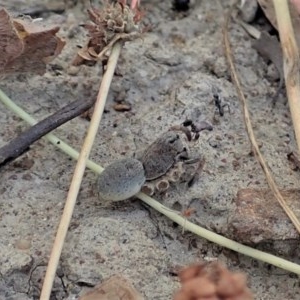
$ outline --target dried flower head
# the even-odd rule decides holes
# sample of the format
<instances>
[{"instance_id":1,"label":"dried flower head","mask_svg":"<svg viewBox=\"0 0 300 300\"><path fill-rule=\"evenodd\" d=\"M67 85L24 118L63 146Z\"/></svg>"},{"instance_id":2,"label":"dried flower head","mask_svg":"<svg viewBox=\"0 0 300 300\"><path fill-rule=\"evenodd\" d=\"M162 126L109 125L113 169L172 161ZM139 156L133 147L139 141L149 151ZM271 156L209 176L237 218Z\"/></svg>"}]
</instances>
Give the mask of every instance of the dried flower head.
<instances>
[{"instance_id":1,"label":"dried flower head","mask_svg":"<svg viewBox=\"0 0 300 300\"><path fill-rule=\"evenodd\" d=\"M182 270L179 275L182 286L175 296L173 300L200 300L204 299L227 300L227 299L234 300L252 300L253 296L247 286L245 274L239 273L233 273L228 270L218 262L214 262L209 264L199 264L190 266Z\"/></svg>"},{"instance_id":2,"label":"dried flower head","mask_svg":"<svg viewBox=\"0 0 300 300\"><path fill-rule=\"evenodd\" d=\"M156 189L159 190L157 191L161 193L166 192L169 188L170 184L169 184L168 180L162 179L160 179L156 184Z\"/></svg>"},{"instance_id":3,"label":"dried flower head","mask_svg":"<svg viewBox=\"0 0 300 300\"><path fill-rule=\"evenodd\" d=\"M88 10L88 12L91 22L84 26L88 32L90 37L86 46L80 50L73 64L77 65L81 64L85 61L97 61L103 59L108 55L111 48L116 41L121 40L131 40L137 38L140 34L138 23L143 15L141 13L136 6L133 10L128 6L124 0L116 3L106 3L106 6L101 10L94 7Z\"/></svg>"},{"instance_id":4,"label":"dried flower head","mask_svg":"<svg viewBox=\"0 0 300 300\"><path fill-rule=\"evenodd\" d=\"M155 190L155 188L153 184L145 183L142 188L141 191L149 196L152 196L154 194Z\"/></svg>"}]
</instances>

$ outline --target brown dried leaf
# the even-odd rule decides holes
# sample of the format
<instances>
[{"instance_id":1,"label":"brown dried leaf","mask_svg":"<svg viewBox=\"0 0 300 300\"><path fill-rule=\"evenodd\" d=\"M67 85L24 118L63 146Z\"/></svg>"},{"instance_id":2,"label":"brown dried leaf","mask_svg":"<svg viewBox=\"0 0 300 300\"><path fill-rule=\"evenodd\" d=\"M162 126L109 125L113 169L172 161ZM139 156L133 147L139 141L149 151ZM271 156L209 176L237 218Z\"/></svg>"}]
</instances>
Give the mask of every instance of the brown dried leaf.
<instances>
[{"instance_id":1,"label":"brown dried leaf","mask_svg":"<svg viewBox=\"0 0 300 300\"><path fill-rule=\"evenodd\" d=\"M27 72L42 75L46 69L46 64L53 60L62 50L65 44L56 34L59 30L59 27L46 28L39 24L33 23L27 20L16 19L12 19L5 9L0 9L0 48L3 54L0 59L0 75L5 75L9 73L22 73Z\"/></svg>"},{"instance_id":2,"label":"brown dried leaf","mask_svg":"<svg viewBox=\"0 0 300 300\"><path fill-rule=\"evenodd\" d=\"M262 9L265 15L272 25L277 29L277 23L276 19L275 10L273 5L273 1L271 0L257 0L257 1Z\"/></svg>"},{"instance_id":3,"label":"brown dried leaf","mask_svg":"<svg viewBox=\"0 0 300 300\"><path fill-rule=\"evenodd\" d=\"M135 289L130 282L120 275L116 275L96 286L96 287L79 298L79 300L143 300L143 297Z\"/></svg>"},{"instance_id":4,"label":"brown dried leaf","mask_svg":"<svg viewBox=\"0 0 300 300\"><path fill-rule=\"evenodd\" d=\"M0 59L0 70L3 70L4 67L8 62L13 60L21 54L23 50L23 44L21 40L18 35L17 31L14 26L9 15L5 9L1 9L0 12L0 50L1 54Z\"/></svg>"}]
</instances>

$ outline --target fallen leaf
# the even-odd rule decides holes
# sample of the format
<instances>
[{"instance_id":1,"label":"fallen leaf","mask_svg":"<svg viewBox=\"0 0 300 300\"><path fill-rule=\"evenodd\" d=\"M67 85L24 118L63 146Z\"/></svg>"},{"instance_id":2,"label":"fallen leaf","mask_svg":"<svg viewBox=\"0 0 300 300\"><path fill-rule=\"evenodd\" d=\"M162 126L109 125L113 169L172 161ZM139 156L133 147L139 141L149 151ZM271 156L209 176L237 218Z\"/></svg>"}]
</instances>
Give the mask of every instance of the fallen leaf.
<instances>
[{"instance_id":1,"label":"fallen leaf","mask_svg":"<svg viewBox=\"0 0 300 300\"><path fill-rule=\"evenodd\" d=\"M273 1L271 0L257 0L267 19L269 20L273 27L277 29L277 23L276 19L275 10L273 5Z\"/></svg>"},{"instance_id":2,"label":"fallen leaf","mask_svg":"<svg viewBox=\"0 0 300 300\"><path fill-rule=\"evenodd\" d=\"M295 33L295 37L297 41L298 47L300 46L300 18L299 11L296 9L300 6L299 4L299 0L289 0L289 8L292 22ZM277 22L276 18L275 11L272 0L257 0L265 15L270 22L273 26L275 28L278 30Z\"/></svg>"},{"instance_id":3,"label":"fallen leaf","mask_svg":"<svg viewBox=\"0 0 300 300\"><path fill-rule=\"evenodd\" d=\"M22 42L18 35L17 31L14 26L9 15L5 9L0 9L0 48L1 53L0 60L0 69L3 70L6 64L21 55L24 47Z\"/></svg>"},{"instance_id":4,"label":"fallen leaf","mask_svg":"<svg viewBox=\"0 0 300 300\"><path fill-rule=\"evenodd\" d=\"M61 29L57 26L49 28L26 19L13 19L5 9L0 9L0 49L2 54L0 60L0 75L6 75L12 73L32 73L42 75L46 70L46 64L53 60L62 50L65 44L56 34Z\"/></svg>"},{"instance_id":5,"label":"fallen leaf","mask_svg":"<svg viewBox=\"0 0 300 300\"><path fill-rule=\"evenodd\" d=\"M90 291L85 294L78 299L81 300L143 300L143 298L138 291L136 291L129 281L120 275L116 275L98 285Z\"/></svg>"}]
</instances>

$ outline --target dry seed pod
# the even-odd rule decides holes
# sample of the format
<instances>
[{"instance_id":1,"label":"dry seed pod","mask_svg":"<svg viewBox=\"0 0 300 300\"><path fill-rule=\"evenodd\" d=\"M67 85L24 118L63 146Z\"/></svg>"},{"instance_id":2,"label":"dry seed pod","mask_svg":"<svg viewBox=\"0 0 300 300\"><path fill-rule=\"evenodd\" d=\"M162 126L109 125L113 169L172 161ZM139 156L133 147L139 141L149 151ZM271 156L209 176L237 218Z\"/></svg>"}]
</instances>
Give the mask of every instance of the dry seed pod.
<instances>
[{"instance_id":1,"label":"dry seed pod","mask_svg":"<svg viewBox=\"0 0 300 300\"><path fill-rule=\"evenodd\" d=\"M181 283L185 283L190 280L198 276L202 273L205 266L205 264L195 264L197 265L192 265L183 269L179 272L179 278L181 282Z\"/></svg>"},{"instance_id":2,"label":"dry seed pod","mask_svg":"<svg viewBox=\"0 0 300 300\"><path fill-rule=\"evenodd\" d=\"M169 175L169 181L174 183L179 181L181 177L181 175L182 175L178 169L176 169L172 170L168 175Z\"/></svg>"},{"instance_id":3,"label":"dry seed pod","mask_svg":"<svg viewBox=\"0 0 300 300\"><path fill-rule=\"evenodd\" d=\"M183 162L177 162L174 167L168 172L168 178L170 182L178 182L181 178L181 177L184 172L183 166Z\"/></svg>"},{"instance_id":4,"label":"dry seed pod","mask_svg":"<svg viewBox=\"0 0 300 300\"><path fill-rule=\"evenodd\" d=\"M154 186L152 185L154 184L149 183L145 183L147 184L144 184L141 190L141 191L149 196L152 196L154 194L155 190Z\"/></svg>"},{"instance_id":5,"label":"dry seed pod","mask_svg":"<svg viewBox=\"0 0 300 300\"><path fill-rule=\"evenodd\" d=\"M141 188L145 181L145 175L143 166L141 162L133 158L128 158L119 160L111 164L99 175L97 183L97 187L100 199L107 201L118 201L125 200L133 196L139 192Z\"/></svg>"},{"instance_id":6,"label":"dry seed pod","mask_svg":"<svg viewBox=\"0 0 300 300\"><path fill-rule=\"evenodd\" d=\"M160 193L161 191L161 193L166 191L168 190L170 185L168 181L169 180L161 179L163 180L159 180L156 184L156 188Z\"/></svg>"}]
</instances>

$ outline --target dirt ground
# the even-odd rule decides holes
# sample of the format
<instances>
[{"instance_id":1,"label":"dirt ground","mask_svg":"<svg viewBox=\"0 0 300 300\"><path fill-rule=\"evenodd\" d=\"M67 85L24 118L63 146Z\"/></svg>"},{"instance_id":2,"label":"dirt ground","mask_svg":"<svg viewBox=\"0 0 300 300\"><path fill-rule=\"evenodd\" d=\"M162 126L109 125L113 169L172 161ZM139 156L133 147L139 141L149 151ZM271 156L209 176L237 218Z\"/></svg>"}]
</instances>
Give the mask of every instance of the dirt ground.
<instances>
[{"instance_id":1,"label":"dirt ground","mask_svg":"<svg viewBox=\"0 0 300 300\"><path fill-rule=\"evenodd\" d=\"M90 158L104 167L118 158L130 156L144 148L172 125L179 124L188 118L213 123L213 131L202 132L199 141L190 145L191 155L204 157L206 163L200 179L190 188L175 186L164 196L158 195L154 197L170 208L182 211L189 206L196 209L190 220L225 236L229 236L228 221L234 211L237 192L243 188L267 188L267 183L259 165L253 156L249 155L250 147L244 126L241 108L224 56L222 38L223 13L229 1L199 1L185 14L172 11L171 1L141 0L145 11L144 24L153 26L141 39L126 43L117 69L121 75L114 78L105 111ZM178 278L173 275L175 268L199 261L220 260L232 270L245 271L256 300L300 299L299 279L296 275L235 253L182 230L163 216L142 204L139 200L126 201L116 207L102 208L95 191L96 175L87 169L83 182L53 288L52 299L74 299L94 285L115 274L126 276L146 299L170 299L179 286ZM76 163L43 139L34 144L28 152L14 162L1 169L0 197L0 299L38 299L47 262L74 168ZM85 31L78 25L87 20L86 2L69 1L67 10L39 14L49 23L59 24L61 28L59 35L68 42L62 54L48 66L45 76L16 76L1 81L1 87L14 101L37 119L41 119L75 99L95 97L102 74L101 66L73 68L69 67L79 46L85 43ZM289 110L284 92L273 109L270 95L275 93L278 84L268 77L270 68L251 46L252 40L237 23L230 26L230 37L236 64L248 101L257 138L262 144L262 151L281 189L298 188L299 173L292 171L285 155L291 149L296 149ZM29 126L0 104L0 147ZM79 150L89 123L84 118L78 118L55 130L55 134ZM32 0L27 1L0 1L12 12L26 12L41 7L61 7L63 1ZM299 251L288 251L290 239L283 245L286 250L280 253L269 239L255 246L299 263ZM225 108L225 116L214 118L215 108L212 95L216 90L230 106L230 112ZM112 106L121 98L132 105L131 112L116 112Z\"/></svg>"}]
</instances>

